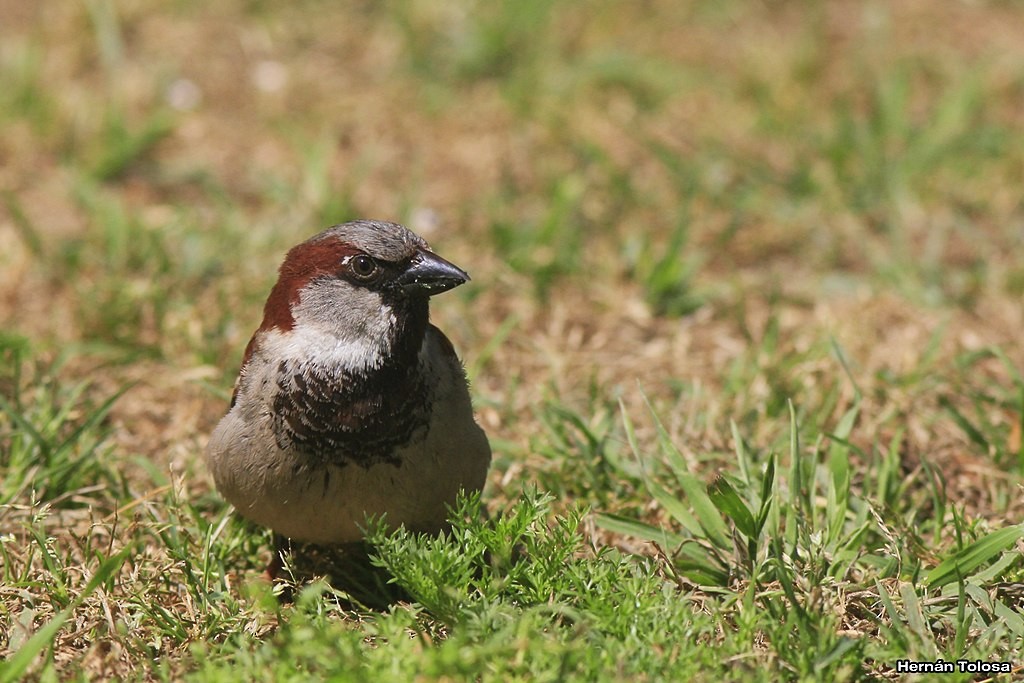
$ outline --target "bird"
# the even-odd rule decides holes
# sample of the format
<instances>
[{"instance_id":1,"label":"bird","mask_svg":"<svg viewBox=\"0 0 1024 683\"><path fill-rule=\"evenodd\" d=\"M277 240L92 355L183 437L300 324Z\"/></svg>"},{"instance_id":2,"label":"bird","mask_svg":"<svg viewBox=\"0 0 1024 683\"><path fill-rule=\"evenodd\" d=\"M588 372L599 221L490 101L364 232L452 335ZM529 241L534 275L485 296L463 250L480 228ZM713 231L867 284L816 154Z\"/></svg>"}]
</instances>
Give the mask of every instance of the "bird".
<instances>
[{"instance_id":1,"label":"bird","mask_svg":"<svg viewBox=\"0 0 1024 683\"><path fill-rule=\"evenodd\" d=\"M246 347L228 411L213 430L206 448L207 463L217 489L242 517L274 531L276 538L321 545L362 543L367 519L383 517L389 527L404 526L412 532L437 533L448 528L447 515L460 490L477 492L483 489L492 454L486 434L475 421L465 369L448 337L429 321L429 298L470 281L467 272L436 254L423 239L398 223L374 220L358 220L331 227L288 250L264 307L262 322Z\"/></svg>"}]
</instances>

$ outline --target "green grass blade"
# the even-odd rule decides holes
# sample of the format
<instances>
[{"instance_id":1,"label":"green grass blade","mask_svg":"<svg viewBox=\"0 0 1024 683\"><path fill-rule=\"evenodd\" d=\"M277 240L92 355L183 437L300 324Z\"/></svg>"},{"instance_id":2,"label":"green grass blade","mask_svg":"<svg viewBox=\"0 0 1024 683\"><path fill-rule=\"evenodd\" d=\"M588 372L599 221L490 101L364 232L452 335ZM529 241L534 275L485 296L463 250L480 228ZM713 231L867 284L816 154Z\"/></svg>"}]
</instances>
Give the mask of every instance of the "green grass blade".
<instances>
[{"instance_id":1,"label":"green grass blade","mask_svg":"<svg viewBox=\"0 0 1024 683\"><path fill-rule=\"evenodd\" d=\"M681 574L685 576L692 581L703 586L711 586L726 587L729 583L729 576L728 572L716 569L711 565L707 563L698 563L690 561L677 561L673 562L674 568Z\"/></svg>"},{"instance_id":2,"label":"green grass blade","mask_svg":"<svg viewBox=\"0 0 1024 683\"><path fill-rule=\"evenodd\" d=\"M993 612L1009 630L1013 632L1016 637L1020 638L1024 638L1024 619L1018 611L1009 607L1001 601L995 600L993 604Z\"/></svg>"},{"instance_id":3,"label":"green grass blade","mask_svg":"<svg viewBox=\"0 0 1024 683\"><path fill-rule=\"evenodd\" d=\"M654 422L658 435L660 447L674 473L683 473L689 471L689 467L678 448L673 442L667 430L646 395L642 393L643 399Z\"/></svg>"},{"instance_id":4,"label":"green grass blade","mask_svg":"<svg viewBox=\"0 0 1024 683\"><path fill-rule=\"evenodd\" d=\"M814 662L814 668L819 674L840 660L850 651L862 645L862 640L851 638L844 636L839 639L831 650Z\"/></svg>"},{"instance_id":5,"label":"green grass blade","mask_svg":"<svg viewBox=\"0 0 1024 683\"><path fill-rule=\"evenodd\" d=\"M752 514L736 491L724 476L720 475L708 486L709 498L720 512L733 521L739 531L748 539L754 539L757 535L757 528Z\"/></svg>"},{"instance_id":6,"label":"green grass blade","mask_svg":"<svg viewBox=\"0 0 1024 683\"><path fill-rule=\"evenodd\" d=\"M769 457L766 467L761 489L761 505L756 522L755 535L759 536L764 528L771 510L774 499L773 492L776 472L775 455L773 452Z\"/></svg>"},{"instance_id":7,"label":"green grass blade","mask_svg":"<svg viewBox=\"0 0 1024 683\"><path fill-rule=\"evenodd\" d=\"M730 419L730 430L735 445L734 447L739 468L744 482L748 484L752 483L749 467L749 455L744 442L739 432L738 427L734 421Z\"/></svg>"},{"instance_id":8,"label":"green grass blade","mask_svg":"<svg viewBox=\"0 0 1024 683\"><path fill-rule=\"evenodd\" d=\"M91 412L89 416L64 439L58 447L58 451L76 442L82 434L86 433L94 428L106 417L116 401L126 392L135 385L133 382L125 385L104 401L101 405Z\"/></svg>"},{"instance_id":9,"label":"green grass blade","mask_svg":"<svg viewBox=\"0 0 1024 683\"><path fill-rule=\"evenodd\" d=\"M846 517L850 484L850 471L849 458L850 446L848 440L859 414L859 404L855 404L842 417L834 432L830 437L832 441L829 451L829 460L830 484L827 494L828 525L829 541L834 541L840 537Z\"/></svg>"},{"instance_id":10,"label":"green grass blade","mask_svg":"<svg viewBox=\"0 0 1024 683\"><path fill-rule=\"evenodd\" d=\"M667 548L682 545L687 539L662 528L619 515L608 513L597 513L594 518L598 526L612 532L635 537L644 540L658 543Z\"/></svg>"},{"instance_id":11,"label":"green grass blade","mask_svg":"<svg viewBox=\"0 0 1024 683\"><path fill-rule=\"evenodd\" d=\"M695 516L709 541L717 547L726 550L732 548L732 543L728 528L702 483L694 476L686 473L676 472L676 476L685 494L687 500L693 508Z\"/></svg>"},{"instance_id":12,"label":"green grass blade","mask_svg":"<svg viewBox=\"0 0 1024 683\"><path fill-rule=\"evenodd\" d=\"M854 403L859 404L862 394L861 390L851 369L848 357L845 351L841 346L835 336L830 336L830 342L833 350L846 376L854 390Z\"/></svg>"},{"instance_id":13,"label":"green grass blade","mask_svg":"<svg viewBox=\"0 0 1024 683\"><path fill-rule=\"evenodd\" d=\"M51 448L45 437L34 427L14 405L10 403L0 394L0 411L8 416L37 446L43 454L45 459Z\"/></svg>"},{"instance_id":14,"label":"green grass blade","mask_svg":"<svg viewBox=\"0 0 1024 683\"><path fill-rule=\"evenodd\" d=\"M942 562L926 575L925 581L930 589L939 588L962 577L968 576L981 565L994 559L1002 552L1024 537L1024 525L1014 525L993 532L970 544Z\"/></svg>"},{"instance_id":15,"label":"green grass blade","mask_svg":"<svg viewBox=\"0 0 1024 683\"><path fill-rule=\"evenodd\" d=\"M956 407L948 397L943 396L939 398L939 404L944 408L954 421L964 432L971 442L975 443L978 447L986 451L989 449L989 442L979 429L972 424Z\"/></svg>"},{"instance_id":16,"label":"green grass blade","mask_svg":"<svg viewBox=\"0 0 1024 683\"><path fill-rule=\"evenodd\" d=\"M104 560L81 593L74 599L70 605L59 613L25 642L22 647L4 662L0 662L0 683L13 683L21 678L40 654L53 643L57 633L73 614L74 610L102 584L117 572L132 552L127 548Z\"/></svg>"},{"instance_id":17,"label":"green grass blade","mask_svg":"<svg viewBox=\"0 0 1024 683\"><path fill-rule=\"evenodd\" d=\"M702 526L682 501L668 492L667 490L656 483L652 482L647 486L649 491L654 499L678 522L695 537L702 538L706 536Z\"/></svg>"},{"instance_id":18,"label":"green grass blade","mask_svg":"<svg viewBox=\"0 0 1024 683\"><path fill-rule=\"evenodd\" d=\"M904 612L907 624L912 632L916 635L918 641L925 649L925 655L930 658L936 658L938 654L938 649L925 617L922 604L912 584L904 582L900 584L899 591L904 607Z\"/></svg>"}]
</instances>

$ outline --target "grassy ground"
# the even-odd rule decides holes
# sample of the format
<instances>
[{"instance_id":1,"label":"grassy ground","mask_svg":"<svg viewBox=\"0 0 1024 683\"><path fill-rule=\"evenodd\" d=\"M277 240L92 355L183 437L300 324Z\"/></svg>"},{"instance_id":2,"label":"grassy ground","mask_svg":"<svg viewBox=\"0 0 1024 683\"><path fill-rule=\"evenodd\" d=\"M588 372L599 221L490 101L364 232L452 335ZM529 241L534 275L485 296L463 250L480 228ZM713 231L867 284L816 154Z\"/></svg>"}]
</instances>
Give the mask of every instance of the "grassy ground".
<instances>
[{"instance_id":1,"label":"grassy ground","mask_svg":"<svg viewBox=\"0 0 1024 683\"><path fill-rule=\"evenodd\" d=\"M613 2L392 0L376 3L108 0L37 3L0 2L0 679L390 680L854 680L894 677L899 659L1022 663L1024 420L1024 191L1024 6L1017 2ZM373 532L370 555L377 570L328 583L300 552L292 557L295 602L281 603L260 575L270 553L269 534L241 523L213 490L201 457L285 249L324 227L355 216L402 220L473 274L473 283L435 301L433 316L466 359L479 416L496 450L483 501L466 500L452 536L438 540ZM990 678L963 672L942 681Z\"/></svg>"}]
</instances>

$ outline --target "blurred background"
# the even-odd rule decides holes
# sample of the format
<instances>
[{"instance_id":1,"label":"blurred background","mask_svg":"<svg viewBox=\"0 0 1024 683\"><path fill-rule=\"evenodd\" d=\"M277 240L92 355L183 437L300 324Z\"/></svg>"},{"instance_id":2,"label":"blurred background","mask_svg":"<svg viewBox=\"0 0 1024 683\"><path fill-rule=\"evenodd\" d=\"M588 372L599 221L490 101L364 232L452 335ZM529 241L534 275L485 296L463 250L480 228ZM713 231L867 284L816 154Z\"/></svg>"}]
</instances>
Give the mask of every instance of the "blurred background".
<instances>
[{"instance_id":1,"label":"blurred background","mask_svg":"<svg viewBox=\"0 0 1024 683\"><path fill-rule=\"evenodd\" d=\"M25 2L0 3L0 322L7 359L68 359L67 375L109 382L108 392L144 379L115 409L130 447L190 471L223 401L285 249L329 225L361 216L403 221L474 275L473 284L435 302L434 315L467 359L482 417L515 468L544 448L529 440L574 420L611 433L618 400L638 401L638 388L660 399L708 444L731 418L757 430L760 418L784 415L789 398L837 410L868 380L924 373L940 348L951 354L1001 343L1014 355L1022 318L1024 214L1024 6L1014 2L475 2L159 2ZM837 342L860 384L846 382L830 348ZM555 412L532 409L550 400Z\"/></svg>"},{"instance_id":2,"label":"blurred background","mask_svg":"<svg viewBox=\"0 0 1024 683\"><path fill-rule=\"evenodd\" d=\"M936 386L1020 366L1024 152L1024 7L1018 2L479 2L162 2L101 0L27 3L0 2L0 334L10 367L59 361L60 375L101 383L100 395L139 382L113 409L118 437L129 449L190 472L225 398L285 249L328 225L360 216L403 221L474 275L473 284L435 302L434 315L466 357L482 418L502 448L499 470L561 471L542 454L613 435L619 399L634 405L644 391L664 408L679 439L706 447L722 445L729 419L774 439L790 398L824 422L860 391L878 400L880 420L908 420L919 447L931 449L942 430L910 409L920 391L933 400ZM964 377L938 379L934 367L998 344L1006 363L978 353L963 361ZM998 410L992 428L1011 429Z\"/></svg>"},{"instance_id":3,"label":"blurred background","mask_svg":"<svg viewBox=\"0 0 1024 683\"><path fill-rule=\"evenodd\" d=\"M362 216L404 222L474 277L470 284L433 301L432 313L466 361L478 414L496 449L487 498L500 503L534 482L565 506L575 502L657 524L672 521L645 490L635 454L666 460L654 415L690 470L705 480L732 460L738 433L764 455L790 448L790 401L806 443L821 443L844 415L853 479L923 534L914 551L950 543L948 511L936 490L957 491L962 514L996 524L1020 519L1024 264L1024 8L1018 0L739 1L394 0L335 3L320 1L0 0L0 504L54 501L56 534L88 524L86 508L108 514L158 493L196 502L198 521L226 511L210 488L200 453L223 411L242 355L286 248L335 223ZM625 535L590 527L593 542L647 552ZM873 480L879 447L903 478ZM0 529L16 527L11 507Z\"/></svg>"},{"instance_id":4,"label":"blurred background","mask_svg":"<svg viewBox=\"0 0 1024 683\"><path fill-rule=\"evenodd\" d=\"M695 381L728 394L728 413L777 412L811 374L797 362L763 378L764 359L728 378L729 362L748 363L751 346L774 338L803 352L835 335L861 369L904 372L916 366L940 322L957 329L934 343L982 345L1015 340L1021 323L1024 145L1024 6L1016 2L495 2L162 2L101 0L27 3L0 2L0 329L9 348L27 345L51 355L69 345L129 376L166 368L227 390L284 250L328 225L360 216L403 221L474 275L473 284L436 303L435 312L466 357L493 428L522 418L540 386L584 404L594 387L636 387L673 398ZM203 403L182 433L204 430L217 410Z\"/></svg>"}]
</instances>

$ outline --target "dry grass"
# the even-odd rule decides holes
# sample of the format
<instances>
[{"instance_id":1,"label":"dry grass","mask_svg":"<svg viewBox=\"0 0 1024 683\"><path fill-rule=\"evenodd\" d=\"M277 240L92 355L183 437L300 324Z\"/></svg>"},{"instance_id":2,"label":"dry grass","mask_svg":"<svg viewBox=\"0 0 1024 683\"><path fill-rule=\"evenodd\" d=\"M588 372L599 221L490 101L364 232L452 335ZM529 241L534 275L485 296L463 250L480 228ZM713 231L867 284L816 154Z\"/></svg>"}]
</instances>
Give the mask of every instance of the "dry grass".
<instances>
[{"instance_id":1,"label":"dry grass","mask_svg":"<svg viewBox=\"0 0 1024 683\"><path fill-rule=\"evenodd\" d=\"M518 496L522 482L540 481L565 499L669 521L633 483L612 494L583 485L572 454L552 458L551 408L570 410L625 454L617 403L635 418L640 447L655 454L657 439L643 400L647 397L697 474L708 480L734 447L730 420L765 450L784 451L789 428L785 402L792 399L808 429L824 436L857 400L862 408L852 440L856 468L871 466L865 454L896 439L909 498L931 506L927 473L937 476L957 513L984 529L1016 523L1022 518L1019 368L1024 368L1022 236L1024 12L1018 3L725 3L556 3L526 43L510 29L511 60L487 60L461 41L480 38L481 6L398 1L341 8L315 1L278 8L261 2L0 2L0 280L0 338L24 339L31 351L18 359L29 403L46 394L43 377L62 387L90 383L68 425L129 384L104 423L103 466L124 479L120 493L102 480L45 502L34 500L31 482L0 511L5 553L25 581L54 572L29 529L50 538L72 596L88 582L99 555L135 548L119 579L89 596L53 643L55 667L62 676L174 678L190 668L187 646L217 632L181 562L157 538L194 512L168 509L167 500L199 501L193 511L214 526L223 515L200 459L206 436L223 412L228 387L284 249L344 215L403 220L474 276L471 288L436 302L433 315L468 360L481 420L499 449L487 496L494 506ZM66 603L0 585L0 654L9 656ZM700 305L681 316L662 313L656 261L667 252L672 263L692 263L687 291ZM183 623L181 637L138 644L125 614L138 614L139 587L155 607ZM256 569L240 565L219 584L238 601ZM259 637L275 626L241 610L236 627ZM949 553L956 533L950 525L941 544L921 554L936 564ZM238 534L236 561L259 556L261 543ZM592 530L593 541L651 551L608 531ZM862 607L843 621L850 631L870 632ZM174 662L159 675L138 654L146 651ZM984 433L988 446L973 440L953 411ZM687 236L674 255L670 236L683 222ZM95 642L94 629L119 635ZM133 148L148 128L154 138Z\"/></svg>"}]
</instances>

